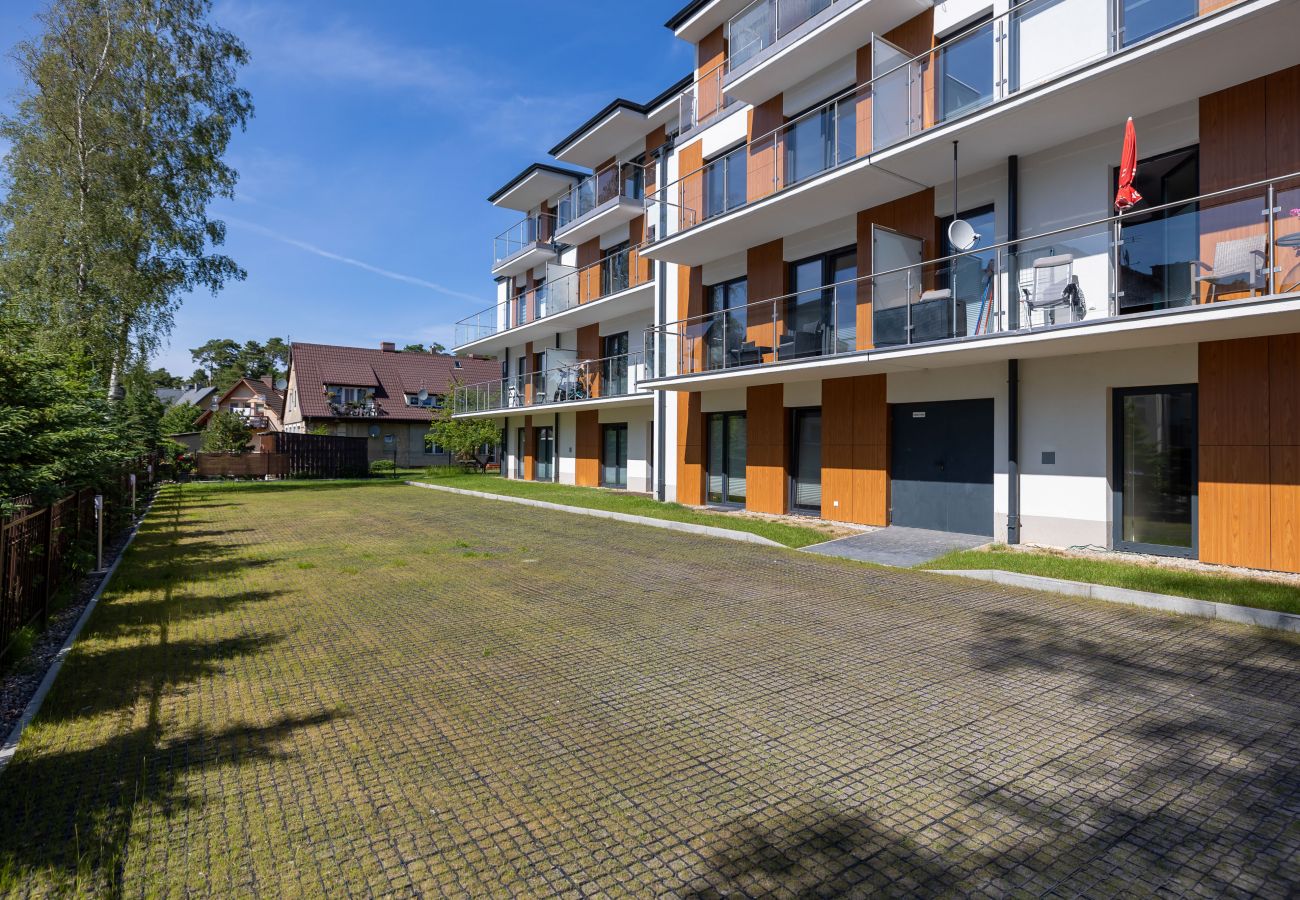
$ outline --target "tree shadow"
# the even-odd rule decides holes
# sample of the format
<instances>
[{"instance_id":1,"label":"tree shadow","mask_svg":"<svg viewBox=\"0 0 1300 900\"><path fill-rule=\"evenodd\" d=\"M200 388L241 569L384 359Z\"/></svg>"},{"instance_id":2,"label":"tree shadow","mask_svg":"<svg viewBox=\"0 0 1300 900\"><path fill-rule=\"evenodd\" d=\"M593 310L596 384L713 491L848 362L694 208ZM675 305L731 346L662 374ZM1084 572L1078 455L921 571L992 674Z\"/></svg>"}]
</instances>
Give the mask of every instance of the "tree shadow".
<instances>
[{"instance_id":1,"label":"tree shadow","mask_svg":"<svg viewBox=\"0 0 1300 900\"><path fill-rule=\"evenodd\" d=\"M116 735L92 747L17 756L0 783L0 873L0 890L21 890L23 886L42 885L61 893L121 895L131 827L139 809L146 804L160 809L167 819L199 803L182 788L187 778L210 769L245 765L256 761L286 758L279 746L295 731L324 725L342 715L336 711L284 717L268 725L235 725L219 730L202 729L171 741L162 737L156 694L151 700L148 724Z\"/></svg>"},{"instance_id":2,"label":"tree shadow","mask_svg":"<svg viewBox=\"0 0 1300 900\"><path fill-rule=\"evenodd\" d=\"M707 859L707 871L673 891L674 895L703 900L732 896L822 897L855 895L924 897L950 892L958 881L940 854L927 850L912 839L875 821L870 814L852 815L818 804L805 808L797 817L785 815L736 821L719 829L726 846Z\"/></svg>"}]
</instances>

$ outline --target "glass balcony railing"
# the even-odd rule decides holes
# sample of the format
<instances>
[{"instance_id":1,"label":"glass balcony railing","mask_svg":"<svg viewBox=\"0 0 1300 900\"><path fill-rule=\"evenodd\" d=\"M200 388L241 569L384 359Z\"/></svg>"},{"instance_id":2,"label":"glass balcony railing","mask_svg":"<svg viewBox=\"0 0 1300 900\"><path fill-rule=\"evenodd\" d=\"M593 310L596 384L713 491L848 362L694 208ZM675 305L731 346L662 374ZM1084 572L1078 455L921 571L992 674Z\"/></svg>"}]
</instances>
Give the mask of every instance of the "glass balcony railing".
<instances>
[{"instance_id":1,"label":"glass balcony railing","mask_svg":"<svg viewBox=\"0 0 1300 900\"><path fill-rule=\"evenodd\" d=\"M831 6L857 0L757 0L731 18L727 24L728 46L728 71L735 70L752 60L813 17Z\"/></svg>"},{"instance_id":2,"label":"glass balcony railing","mask_svg":"<svg viewBox=\"0 0 1300 900\"><path fill-rule=\"evenodd\" d=\"M574 186L559 201L556 229L561 232L591 212L617 199L643 202L645 194L645 167L636 163L614 163L602 168Z\"/></svg>"},{"instance_id":3,"label":"glass balcony railing","mask_svg":"<svg viewBox=\"0 0 1300 900\"><path fill-rule=\"evenodd\" d=\"M1042 329L1182 309L1207 309L1224 302L1300 295L1300 178L1298 174L1160 205L1140 206L1128 213L987 246L938 259L907 264L817 288L671 322L650 331L653 344L684 375L997 335L1024 334ZM921 256L924 240L879 228L873 235L873 260L903 260Z\"/></svg>"},{"instance_id":4,"label":"glass balcony railing","mask_svg":"<svg viewBox=\"0 0 1300 900\"><path fill-rule=\"evenodd\" d=\"M935 127L958 120L1061 75L1128 49L1139 41L1157 36L1197 16L1196 5L1188 0L1025 0L1006 12L966 28L925 53L913 57L878 36L872 44L872 78L650 193L649 203L662 203L668 210L668 227L655 235L660 240L895 145ZM735 21L749 15L754 22L779 23L785 1L760 0L733 19L733 34L754 32L753 46L761 44L767 31ZM817 12L822 3L808 1L787 7ZM746 44L733 37L731 67ZM1226 6L1206 15L1218 15Z\"/></svg>"},{"instance_id":5,"label":"glass balcony railing","mask_svg":"<svg viewBox=\"0 0 1300 900\"><path fill-rule=\"evenodd\" d=\"M723 83L726 72L726 64L724 60L700 75L679 97L679 133L683 133L693 128L705 125L712 121L730 106L733 100L724 90Z\"/></svg>"},{"instance_id":6,"label":"glass balcony railing","mask_svg":"<svg viewBox=\"0 0 1300 900\"><path fill-rule=\"evenodd\" d=\"M556 230L556 215L549 213L527 216L495 238L493 261L494 267L539 244L553 243Z\"/></svg>"},{"instance_id":7,"label":"glass balcony railing","mask_svg":"<svg viewBox=\"0 0 1300 900\"><path fill-rule=\"evenodd\" d=\"M639 392L641 383L653 376L650 357L642 351L594 359L580 360L540 371L454 388L454 414L463 414L513 410L551 404L572 403L632 395Z\"/></svg>"},{"instance_id":8,"label":"glass balcony railing","mask_svg":"<svg viewBox=\"0 0 1300 900\"><path fill-rule=\"evenodd\" d=\"M553 264L547 266L548 280L533 290L522 292L509 300L498 303L458 322L455 328L455 348L567 311L580 305L646 284L653 279L652 262L640 256L640 246L620 250L604 257L599 261L581 269Z\"/></svg>"}]
</instances>

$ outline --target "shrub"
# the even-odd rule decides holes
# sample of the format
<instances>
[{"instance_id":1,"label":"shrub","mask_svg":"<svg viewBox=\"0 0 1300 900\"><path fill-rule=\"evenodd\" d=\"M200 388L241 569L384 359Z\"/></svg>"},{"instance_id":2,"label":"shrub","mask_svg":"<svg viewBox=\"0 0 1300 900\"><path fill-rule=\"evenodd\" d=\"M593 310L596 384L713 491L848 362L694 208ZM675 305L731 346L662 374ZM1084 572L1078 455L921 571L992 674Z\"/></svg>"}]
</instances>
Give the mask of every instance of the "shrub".
<instances>
[{"instance_id":1,"label":"shrub","mask_svg":"<svg viewBox=\"0 0 1300 900\"><path fill-rule=\"evenodd\" d=\"M206 452L228 452L241 453L246 450L251 438L251 432L240 415L228 410L219 410L212 415L204 432L202 440L202 449Z\"/></svg>"},{"instance_id":2,"label":"shrub","mask_svg":"<svg viewBox=\"0 0 1300 900\"><path fill-rule=\"evenodd\" d=\"M369 466L369 471L372 476L389 476L394 475L396 471L396 467L393 461L388 459L379 459L371 462Z\"/></svg>"}]
</instances>

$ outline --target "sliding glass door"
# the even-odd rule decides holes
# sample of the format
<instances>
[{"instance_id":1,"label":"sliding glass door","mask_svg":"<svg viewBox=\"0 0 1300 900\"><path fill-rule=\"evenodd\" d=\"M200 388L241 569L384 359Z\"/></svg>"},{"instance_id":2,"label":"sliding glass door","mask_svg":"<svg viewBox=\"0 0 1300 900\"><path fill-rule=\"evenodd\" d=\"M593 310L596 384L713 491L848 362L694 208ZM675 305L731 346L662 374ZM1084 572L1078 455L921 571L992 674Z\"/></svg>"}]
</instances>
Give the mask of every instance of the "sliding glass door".
<instances>
[{"instance_id":1,"label":"sliding glass door","mask_svg":"<svg viewBox=\"0 0 1300 900\"><path fill-rule=\"evenodd\" d=\"M790 482L790 508L797 513L821 515L821 477L822 441L820 408L793 409L793 455Z\"/></svg>"},{"instance_id":2,"label":"sliding glass door","mask_svg":"<svg viewBox=\"0 0 1300 900\"><path fill-rule=\"evenodd\" d=\"M1192 385L1119 389L1114 392L1115 548L1170 555L1193 556L1196 548L1197 458L1196 386Z\"/></svg>"},{"instance_id":3,"label":"sliding glass door","mask_svg":"<svg viewBox=\"0 0 1300 900\"><path fill-rule=\"evenodd\" d=\"M534 481L553 481L555 470L555 452L554 429L548 425L536 428L536 449L534 471Z\"/></svg>"},{"instance_id":4,"label":"sliding glass door","mask_svg":"<svg viewBox=\"0 0 1300 900\"><path fill-rule=\"evenodd\" d=\"M707 502L711 504L728 505L744 505L746 496L747 425L745 413L741 412L712 413L708 416L707 447Z\"/></svg>"},{"instance_id":5,"label":"sliding glass door","mask_svg":"<svg viewBox=\"0 0 1300 900\"><path fill-rule=\"evenodd\" d=\"M625 489L627 486L628 448L628 426L624 424L607 424L602 427L602 450L601 483L603 487Z\"/></svg>"}]
</instances>

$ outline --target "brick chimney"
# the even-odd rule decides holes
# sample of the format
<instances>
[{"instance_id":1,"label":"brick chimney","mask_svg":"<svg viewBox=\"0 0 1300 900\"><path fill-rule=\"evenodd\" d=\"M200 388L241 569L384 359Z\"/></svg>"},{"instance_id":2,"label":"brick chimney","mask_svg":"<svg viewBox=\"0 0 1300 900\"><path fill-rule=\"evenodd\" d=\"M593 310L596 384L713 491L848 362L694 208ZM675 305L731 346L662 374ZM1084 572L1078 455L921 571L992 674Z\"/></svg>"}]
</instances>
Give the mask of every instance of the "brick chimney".
<instances>
[{"instance_id":1,"label":"brick chimney","mask_svg":"<svg viewBox=\"0 0 1300 900\"><path fill-rule=\"evenodd\" d=\"M395 343L386 341L381 343L380 347L382 352L391 353L396 352Z\"/></svg>"}]
</instances>

